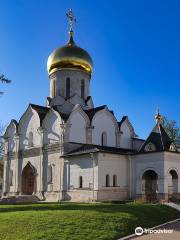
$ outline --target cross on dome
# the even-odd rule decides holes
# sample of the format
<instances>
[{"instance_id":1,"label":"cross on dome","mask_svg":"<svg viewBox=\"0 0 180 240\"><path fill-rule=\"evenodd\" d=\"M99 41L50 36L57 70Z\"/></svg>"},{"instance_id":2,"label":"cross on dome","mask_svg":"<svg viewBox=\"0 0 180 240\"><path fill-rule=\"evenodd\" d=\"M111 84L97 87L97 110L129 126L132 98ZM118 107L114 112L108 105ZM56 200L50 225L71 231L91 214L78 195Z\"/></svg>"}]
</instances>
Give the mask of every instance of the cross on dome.
<instances>
[{"instance_id":1,"label":"cross on dome","mask_svg":"<svg viewBox=\"0 0 180 240\"><path fill-rule=\"evenodd\" d=\"M72 10L71 8L66 14L67 17L69 21L69 25L70 31L69 29L70 36L73 36L74 32L73 31L73 22L76 22L76 19Z\"/></svg>"}]
</instances>

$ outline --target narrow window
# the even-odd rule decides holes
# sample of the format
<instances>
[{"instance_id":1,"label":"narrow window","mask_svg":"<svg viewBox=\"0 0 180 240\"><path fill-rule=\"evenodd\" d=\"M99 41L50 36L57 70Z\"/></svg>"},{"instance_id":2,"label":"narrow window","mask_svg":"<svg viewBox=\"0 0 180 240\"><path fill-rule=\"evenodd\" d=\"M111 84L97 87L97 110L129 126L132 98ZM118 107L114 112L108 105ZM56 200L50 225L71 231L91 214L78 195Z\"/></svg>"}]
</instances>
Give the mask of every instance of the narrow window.
<instances>
[{"instance_id":1,"label":"narrow window","mask_svg":"<svg viewBox=\"0 0 180 240\"><path fill-rule=\"evenodd\" d=\"M33 145L33 132L29 132L29 136L28 143L29 147L32 147Z\"/></svg>"},{"instance_id":2,"label":"narrow window","mask_svg":"<svg viewBox=\"0 0 180 240\"><path fill-rule=\"evenodd\" d=\"M84 98L85 92L85 80L83 78L81 81L81 98L85 99Z\"/></svg>"},{"instance_id":3,"label":"narrow window","mask_svg":"<svg viewBox=\"0 0 180 240\"><path fill-rule=\"evenodd\" d=\"M82 188L83 186L83 181L82 176L79 176L79 188Z\"/></svg>"},{"instance_id":4,"label":"narrow window","mask_svg":"<svg viewBox=\"0 0 180 240\"><path fill-rule=\"evenodd\" d=\"M70 96L70 78L67 78L66 81L66 98L69 98Z\"/></svg>"},{"instance_id":5,"label":"narrow window","mask_svg":"<svg viewBox=\"0 0 180 240\"><path fill-rule=\"evenodd\" d=\"M117 175L113 175L113 187L116 187L117 185Z\"/></svg>"},{"instance_id":6,"label":"narrow window","mask_svg":"<svg viewBox=\"0 0 180 240\"><path fill-rule=\"evenodd\" d=\"M50 164L48 167L48 184L52 183L52 166Z\"/></svg>"},{"instance_id":7,"label":"narrow window","mask_svg":"<svg viewBox=\"0 0 180 240\"><path fill-rule=\"evenodd\" d=\"M101 145L103 146L107 146L107 133L105 132L103 132L101 136Z\"/></svg>"},{"instance_id":8,"label":"narrow window","mask_svg":"<svg viewBox=\"0 0 180 240\"><path fill-rule=\"evenodd\" d=\"M110 185L110 177L107 173L106 178L106 187L109 187Z\"/></svg>"}]
</instances>

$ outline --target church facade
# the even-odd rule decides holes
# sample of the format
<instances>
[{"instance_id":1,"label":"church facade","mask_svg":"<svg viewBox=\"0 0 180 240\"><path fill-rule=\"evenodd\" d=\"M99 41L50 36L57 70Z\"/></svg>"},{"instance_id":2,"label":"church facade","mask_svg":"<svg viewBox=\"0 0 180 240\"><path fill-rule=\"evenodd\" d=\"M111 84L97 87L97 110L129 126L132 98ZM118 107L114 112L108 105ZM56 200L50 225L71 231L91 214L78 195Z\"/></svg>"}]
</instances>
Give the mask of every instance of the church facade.
<instances>
[{"instance_id":1,"label":"church facade","mask_svg":"<svg viewBox=\"0 0 180 240\"><path fill-rule=\"evenodd\" d=\"M79 201L118 201L132 199L139 199L152 201L167 200L173 197L178 199L180 191L180 150L176 144L171 141L161 124L161 117L159 112L156 117L156 124L146 141L138 138L132 125L127 116L117 120L114 114L106 105L95 107L90 92L91 75L93 68L93 62L88 52L77 46L74 41L72 25L72 12L69 12L70 23L69 40L65 46L56 49L49 56L47 65L50 84L50 95L47 99L47 106L42 106L30 104L18 122L12 119L4 134L5 143L3 187L2 193L4 198L22 195L36 195L40 200L51 201L60 201L64 200Z\"/></svg>"}]
</instances>

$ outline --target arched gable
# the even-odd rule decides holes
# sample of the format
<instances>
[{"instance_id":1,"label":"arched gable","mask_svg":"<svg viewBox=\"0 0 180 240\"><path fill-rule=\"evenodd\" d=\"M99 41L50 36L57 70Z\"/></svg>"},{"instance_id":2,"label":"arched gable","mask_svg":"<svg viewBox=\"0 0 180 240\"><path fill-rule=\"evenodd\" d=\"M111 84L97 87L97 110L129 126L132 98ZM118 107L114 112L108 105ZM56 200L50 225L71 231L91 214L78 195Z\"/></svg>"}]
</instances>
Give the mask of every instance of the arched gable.
<instances>
[{"instance_id":1,"label":"arched gable","mask_svg":"<svg viewBox=\"0 0 180 240\"><path fill-rule=\"evenodd\" d=\"M119 130L118 129L118 124L114 115L106 108L103 109L97 112L96 113L93 117L92 122L93 129L92 134L92 143L94 144L101 145L101 141L102 133L105 132L106 132L107 136L107 146L111 146L116 147L116 134Z\"/></svg>"},{"instance_id":2,"label":"arched gable","mask_svg":"<svg viewBox=\"0 0 180 240\"><path fill-rule=\"evenodd\" d=\"M132 138L136 136L136 134L135 134L133 126L132 126L127 117L126 117L124 121L121 123L120 128L121 133L120 146L122 148L126 148L131 149L132 147Z\"/></svg>"},{"instance_id":3,"label":"arched gable","mask_svg":"<svg viewBox=\"0 0 180 240\"><path fill-rule=\"evenodd\" d=\"M73 109L70 115L67 123L70 124L69 135L69 141L73 142L86 143L86 130L89 125L90 125L90 121L87 115L83 110L80 105L76 105Z\"/></svg>"},{"instance_id":4,"label":"arched gable","mask_svg":"<svg viewBox=\"0 0 180 240\"><path fill-rule=\"evenodd\" d=\"M22 116L19 122L18 132L20 136L20 149L27 148L29 147L29 132L32 132L34 137L32 138L34 139L33 146L38 146L41 144L41 140L40 135L37 130L40 126L40 119L38 114L37 111L32 108L30 104L29 106L25 112Z\"/></svg>"},{"instance_id":5,"label":"arched gable","mask_svg":"<svg viewBox=\"0 0 180 240\"><path fill-rule=\"evenodd\" d=\"M42 123L42 127L44 128L44 144L53 143L59 141L61 135L61 131L60 126L63 122L63 121L59 113L53 109L51 108L46 115Z\"/></svg>"},{"instance_id":6,"label":"arched gable","mask_svg":"<svg viewBox=\"0 0 180 240\"><path fill-rule=\"evenodd\" d=\"M8 151L15 151L15 144L14 137L17 133L17 128L18 124L17 123L15 120L11 120L11 121L7 128L6 127L6 131L4 135L5 138L8 139Z\"/></svg>"}]
</instances>

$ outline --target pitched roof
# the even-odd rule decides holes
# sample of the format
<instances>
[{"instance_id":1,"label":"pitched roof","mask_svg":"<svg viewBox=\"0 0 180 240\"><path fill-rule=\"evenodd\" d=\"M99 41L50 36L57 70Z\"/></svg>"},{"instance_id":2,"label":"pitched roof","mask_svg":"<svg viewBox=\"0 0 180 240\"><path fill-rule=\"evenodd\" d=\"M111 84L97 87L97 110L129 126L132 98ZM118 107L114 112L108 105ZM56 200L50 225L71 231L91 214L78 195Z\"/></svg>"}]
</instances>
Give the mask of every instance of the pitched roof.
<instances>
[{"instance_id":1,"label":"pitched roof","mask_svg":"<svg viewBox=\"0 0 180 240\"><path fill-rule=\"evenodd\" d=\"M60 111L59 110L57 106L52 106L52 110L53 109L59 113L62 119L66 122L68 119L70 115L70 113L68 114L63 113Z\"/></svg>"},{"instance_id":2,"label":"pitched roof","mask_svg":"<svg viewBox=\"0 0 180 240\"><path fill-rule=\"evenodd\" d=\"M119 130L122 124L128 117L127 116L123 116L120 122L118 122L119 128Z\"/></svg>"},{"instance_id":3,"label":"pitched roof","mask_svg":"<svg viewBox=\"0 0 180 240\"><path fill-rule=\"evenodd\" d=\"M64 155L67 156L77 155L93 152L103 152L110 153L114 153L118 154L117 153L125 155L136 153L136 151L131 149L118 148L114 147L105 146L89 144L82 144L81 146L74 150L70 151ZM76 144L75 142L74 144Z\"/></svg>"},{"instance_id":4,"label":"pitched roof","mask_svg":"<svg viewBox=\"0 0 180 240\"><path fill-rule=\"evenodd\" d=\"M94 116L97 112L106 108L106 105L103 105L95 108L94 108L86 110L84 110L85 112L88 116L91 122Z\"/></svg>"},{"instance_id":5,"label":"pitched roof","mask_svg":"<svg viewBox=\"0 0 180 240\"><path fill-rule=\"evenodd\" d=\"M156 151L162 151L169 150L170 146L172 142L172 141L161 124L159 123L157 123L143 145L142 146L139 152L145 152L145 148L148 143L151 143L155 145L156 149Z\"/></svg>"},{"instance_id":6,"label":"pitched roof","mask_svg":"<svg viewBox=\"0 0 180 240\"><path fill-rule=\"evenodd\" d=\"M31 107L35 110L36 110L40 118L40 122L42 123L42 122L45 117L47 113L51 108L42 106L33 104L30 104ZM59 111L57 107L58 106L53 106L52 109L53 109L58 112L63 120L67 121L67 118L68 120L70 114L66 114Z\"/></svg>"},{"instance_id":7,"label":"pitched roof","mask_svg":"<svg viewBox=\"0 0 180 240\"><path fill-rule=\"evenodd\" d=\"M39 106L41 105L30 104L30 105L33 109L37 111L38 114L40 119L40 123L42 123L42 122L50 108L49 107Z\"/></svg>"}]
</instances>

